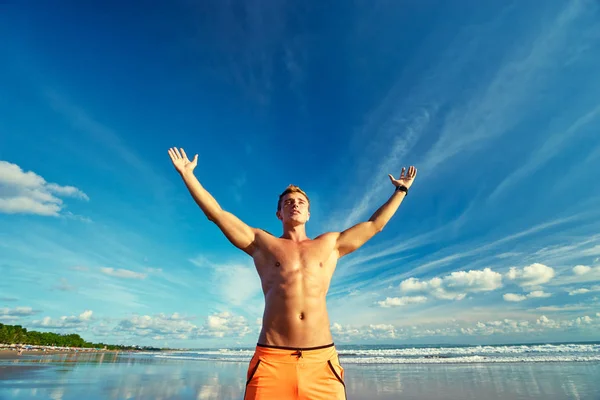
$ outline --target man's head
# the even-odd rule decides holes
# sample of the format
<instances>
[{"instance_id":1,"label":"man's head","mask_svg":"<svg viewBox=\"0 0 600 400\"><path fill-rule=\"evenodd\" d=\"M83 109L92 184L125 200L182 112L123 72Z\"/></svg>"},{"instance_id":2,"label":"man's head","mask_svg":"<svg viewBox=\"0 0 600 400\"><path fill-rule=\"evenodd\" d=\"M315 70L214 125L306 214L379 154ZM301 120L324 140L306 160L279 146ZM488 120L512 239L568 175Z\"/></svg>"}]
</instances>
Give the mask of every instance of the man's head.
<instances>
[{"instance_id":1,"label":"man's head","mask_svg":"<svg viewBox=\"0 0 600 400\"><path fill-rule=\"evenodd\" d=\"M304 224L309 220L310 214L310 201L304 191L297 186L290 184L279 197L276 216L285 224L290 224L297 225Z\"/></svg>"}]
</instances>

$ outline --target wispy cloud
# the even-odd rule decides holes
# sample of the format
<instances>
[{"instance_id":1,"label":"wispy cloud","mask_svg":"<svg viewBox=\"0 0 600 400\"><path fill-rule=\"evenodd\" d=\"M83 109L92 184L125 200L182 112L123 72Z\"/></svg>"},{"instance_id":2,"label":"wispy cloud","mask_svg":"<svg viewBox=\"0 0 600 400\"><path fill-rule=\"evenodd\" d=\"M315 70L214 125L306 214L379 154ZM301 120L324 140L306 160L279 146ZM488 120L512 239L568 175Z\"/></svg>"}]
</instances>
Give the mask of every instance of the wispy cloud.
<instances>
[{"instance_id":1,"label":"wispy cloud","mask_svg":"<svg viewBox=\"0 0 600 400\"><path fill-rule=\"evenodd\" d=\"M75 291L76 289L76 287L69 284L68 280L65 278L61 278L60 281L61 282L52 288L60 291Z\"/></svg>"},{"instance_id":2,"label":"wispy cloud","mask_svg":"<svg viewBox=\"0 0 600 400\"><path fill-rule=\"evenodd\" d=\"M434 135L428 128L432 126L441 126L437 139L419 161L419 185L443 163L458 156L483 149L519 123L529 113L527 105L531 103L541 88L555 77L559 67L549 68L557 59L568 58L573 62L580 54L570 46L569 38L579 19L586 14L585 2L570 2L554 19L539 26L531 25L531 29L510 49L500 65L490 64L483 80L475 86L462 90L468 97L461 98L450 94L455 92L453 84L472 59L480 57L474 49L487 46L488 34L478 34L470 27L460 34L461 40L454 43L447 49L427 75L429 79L421 84L415 84L412 92L407 93L401 84L404 77L394 84L387 97L371 114L360 133L370 140L380 144L379 153L391 155L373 166L373 156L367 151L364 160L357 161L361 172L366 166L371 173L358 172L366 182L380 182L372 176L383 176L400 166L399 161L404 158L422 135ZM344 226L353 224L370 210L375 210L378 205L375 201L383 189L372 184L351 207L344 221ZM411 125L405 123L414 108L404 98L417 99L422 104L433 105L428 109L423 110L423 117L416 117ZM454 105L443 115L437 111L447 98L454 98ZM341 230L340 223L334 219L329 224ZM394 132L394 141L388 139L390 130ZM439 120L432 117L439 116Z\"/></svg>"},{"instance_id":3,"label":"wispy cloud","mask_svg":"<svg viewBox=\"0 0 600 400\"><path fill-rule=\"evenodd\" d=\"M404 296L402 297L392 297L394 298L388 297L382 301L378 301L377 304L381 307L387 308L392 307L397 307L404 306L412 304L418 304L426 302L427 298L424 296Z\"/></svg>"},{"instance_id":4,"label":"wispy cloud","mask_svg":"<svg viewBox=\"0 0 600 400\"><path fill-rule=\"evenodd\" d=\"M260 295L260 280L254 266L251 261L241 262L237 260L233 260L229 262L214 263L204 256L198 256L190 260L191 263L201 268L207 268L210 273L210 278L211 286L218 297L218 301L237 307L243 306L255 313L259 312L259 305L251 301Z\"/></svg>"},{"instance_id":5,"label":"wispy cloud","mask_svg":"<svg viewBox=\"0 0 600 400\"><path fill-rule=\"evenodd\" d=\"M430 113L426 110L422 110L408 122L402 118L398 117L387 122L384 126L379 129L383 132L377 132L377 135L385 137L391 136L390 142L385 144L386 152L387 155L377 165L370 178L362 196L354 205L349 213L340 225L332 219L327 225L343 229L355 224L369 212L374 213L377 207L373 205L375 198L376 200L387 188L388 192L391 186L386 181L386 185L382 185L382 178L387 179L387 175L399 176L401 168L401 162L413 148L422 134L426 129L430 120Z\"/></svg>"},{"instance_id":6,"label":"wispy cloud","mask_svg":"<svg viewBox=\"0 0 600 400\"><path fill-rule=\"evenodd\" d=\"M424 170L432 170L437 166L455 156L480 148L491 140L500 136L518 123L530 109L526 106L544 84L554 77L556 70L547 66L554 64L554 60L569 56L576 57L569 41L569 32L576 27L578 19L586 13L585 2L569 2L553 21L549 21L536 32L531 33L532 41L524 36L490 80L477 89L471 99L462 106L452 110L448 117L438 140L421 163Z\"/></svg>"},{"instance_id":7,"label":"wispy cloud","mask_svg":"<svg viewBox=\"0 0 600 400\"><path fill-rule=\"evenodd\" d=\"M129 279L145 279L147 276L147 274L133 271L125 269L116 269L109 267L103 267L99 270L104 274L115 277Z\"/></svg>"},{"instance_id":8,"label":"wispy cloud","mask_svg":"<svg viewBox=\"0 0 600 400\"><path fill-rule=\"evenodd\" d=\"M500 195L513 185L530 175L556 156L565 150L566 145L577 139L577 134L583 131L581 128L593 121L600 115L600 104L575 121L566 131L553 133L542 145L529 155L525 164L519 167L496 186L494 190L489 196L488 200L492 201L497 200Z\"/></svg>"},{"instance_id":9,"label":"wispy cloud","mask_svg":"<svg viewBox=\"0 0 600 400\"><path fill-rule=\"evenodd\" d=\"M580 288L567 291L569 295L572 296L594 292L596 292L600 291L600 285L596 285L588 288Z\"/></svg>"},{"instance_id":10,"label":"wispy cloud","mask_svg":"<svg viewBox=\"0 0 600 400\"><path fill-rule=\"evenodd\" d=\"M136 177L147 183L150 188L154 188L158 196L164 196L165 188L171 187L171 183L156 170L152 165L142 158L133 150L129 146L117 132L97 120L83 108L71 102L69 98L56 90L48 89L44 93L52 109L61 115L76 129L80 132L96 146L107 150L116 157L108 163L104 162L101 164L103 168L124 164L127 168L137 172ZM119 159L121 163L114 161Z\"/></svg>"},{"instance_id":11,"label":"wispy cloud","mask_svg":"<svg viewBox=\"0 0 600 400\"><path fill-rule=\"evenodd\" d=\"M60 197L71 197L87 201L89 198L84 192L77 188L72 186L62 186L55 183L49 183L41 176L31 171L24 172L18 165L5 161L0 161L0 212L11 214L33 214L45 216L64 216L77 217L69 212L63 212L64 206L63 201Z\"/></svg>"}]
</instances>

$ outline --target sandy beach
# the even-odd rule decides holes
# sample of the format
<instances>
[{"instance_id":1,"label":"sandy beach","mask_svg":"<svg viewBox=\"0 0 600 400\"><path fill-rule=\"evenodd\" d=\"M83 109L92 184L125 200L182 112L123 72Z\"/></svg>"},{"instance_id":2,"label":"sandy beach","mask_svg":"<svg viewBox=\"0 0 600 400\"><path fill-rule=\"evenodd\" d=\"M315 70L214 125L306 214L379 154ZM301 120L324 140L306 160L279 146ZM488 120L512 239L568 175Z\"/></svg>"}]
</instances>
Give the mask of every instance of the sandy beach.
<instances>
[{"instance_id":1,"label":"sandy beach","mask_svg":"<svg viewBox=\"0 0 600 400\"><path fill-rule=\"evenodd\" d=\"M52 355L67 354L71 354L75 352L72 352L61 350L37 351L25 351L19 356L18 351L14 350L8 350L4 349L0 351L0 360L11 360L18 359L29 356L39 356Z\"/></svg>"},{"instance_id":2,"label":"sandy beach","mask_svg":"<svg viewBox=\"0 0 600 400\"><path fill-rule=\"evenodd\" d=\"M75 355L73 356L96 354L118 354L119 351L112 350L78 349L73 349L67 350L63 349L45 350L36 349L28 350L24 350L20 355L17 349L0 349L0 360L11 360L28 359L42 357L61 355Z\"/></svg>"}]
</instances>

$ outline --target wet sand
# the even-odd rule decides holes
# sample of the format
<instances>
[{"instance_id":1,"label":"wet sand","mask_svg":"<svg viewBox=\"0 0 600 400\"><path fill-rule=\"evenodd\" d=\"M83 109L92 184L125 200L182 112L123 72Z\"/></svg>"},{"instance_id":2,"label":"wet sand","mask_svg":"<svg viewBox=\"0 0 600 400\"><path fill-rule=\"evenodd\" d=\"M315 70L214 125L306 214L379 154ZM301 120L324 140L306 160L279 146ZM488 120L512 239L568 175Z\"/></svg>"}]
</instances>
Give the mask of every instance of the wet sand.
<instances>
[{"instance_id":1,"label":"wet sand","mask_svg":"<svg viewBox=\"0 0 600 400\"><path fill-rule=\"evenodd\" d=\"M160 358L157 354L139 353L108 354L104 353L63 353L58 355L26 357L0 361L0 398L8 400L28 400L34 398L59 398L63 400L148 399L202 399L207 400L242 399L248 362L207 362ZM554 363L524 363L416 365L392 364L369 365L347 364L345 368L347 395L351 400L394 400L401 399L422 400L462 399L511 400L520 399L553 400L597 400L600 389L600 363L580 362Z\"/></svg>"}]
</instances>

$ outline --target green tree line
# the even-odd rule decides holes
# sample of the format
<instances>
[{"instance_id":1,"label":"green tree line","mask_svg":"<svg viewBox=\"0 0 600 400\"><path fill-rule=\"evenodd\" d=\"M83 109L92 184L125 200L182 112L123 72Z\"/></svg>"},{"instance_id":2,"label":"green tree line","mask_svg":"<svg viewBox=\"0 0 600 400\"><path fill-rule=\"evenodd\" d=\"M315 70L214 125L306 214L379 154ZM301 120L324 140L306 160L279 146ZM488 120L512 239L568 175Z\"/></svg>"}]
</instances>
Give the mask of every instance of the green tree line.
<instances>
[{"instance_id":1,"label":"green tree line","mask_svg":"<svg viewBox=\"0 0 600 400\"><path fill-rule=\"evenodd\" d=\"M137 346L113 345L101 343L93 343L86 341L77 334L59 334L51 332L45 332L29 331L20 325L7 325L0 323L0 343L9 344L21 344L49 346L68 347L90 348L101 349L105 347L110 350L136 350L141 348ZM146 350L151 350L154 348L143 348Z\"/></svg>"}]
</instances>

